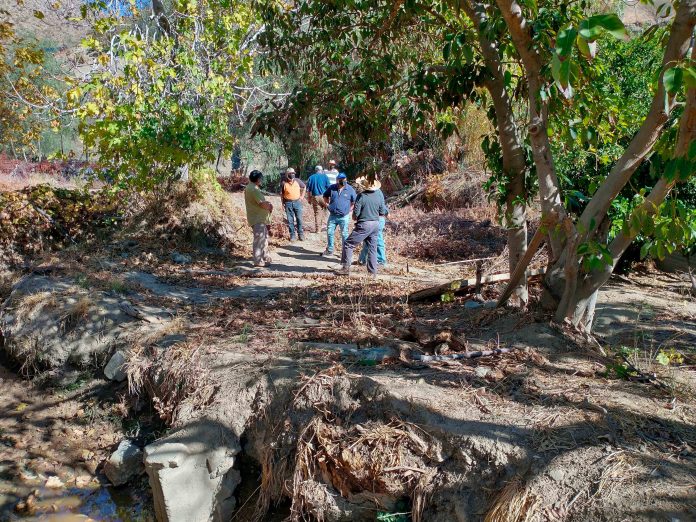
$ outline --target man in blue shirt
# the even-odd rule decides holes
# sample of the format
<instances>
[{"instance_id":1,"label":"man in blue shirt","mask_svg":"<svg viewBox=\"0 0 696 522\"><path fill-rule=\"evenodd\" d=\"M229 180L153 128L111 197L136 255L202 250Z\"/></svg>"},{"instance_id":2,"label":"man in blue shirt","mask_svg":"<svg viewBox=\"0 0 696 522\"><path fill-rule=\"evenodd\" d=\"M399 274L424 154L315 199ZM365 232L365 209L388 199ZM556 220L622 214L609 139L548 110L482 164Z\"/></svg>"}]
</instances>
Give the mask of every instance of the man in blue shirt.
<instances>
[{"instance_id":1,"label":"man in blue shirt","mask_svg":"<svg viewBox=\"0 0 696 522\"><path fill-rule=\"evenodd\" d=\"M337 183L330 186L323 195L324 201L328 206L329 216L327 227L327 246L325 251L320 255L327 256L333 255L334 250L334 238L336 227L340 227L342 235L342 246L348 237L348 230L350 219L357 196L356 192L347 182L347 177L343 172L337 175Z\"/></svg>"},{"instance_id":2,"label":"man in blue shirt","mask_svg":"<svg viewBox=\"0 0 696 522\"><path fill-rule=\"evenodd\" d=\"M321 165L315 166L315 173L311 175L306 183L308 199L312 206L315 219L315 232L320 233L319 215L321 215L321 223L325 225L326 219L326 205L323 198L323 194L328 190L331 184Z\"/></svg>"}]
</instances>

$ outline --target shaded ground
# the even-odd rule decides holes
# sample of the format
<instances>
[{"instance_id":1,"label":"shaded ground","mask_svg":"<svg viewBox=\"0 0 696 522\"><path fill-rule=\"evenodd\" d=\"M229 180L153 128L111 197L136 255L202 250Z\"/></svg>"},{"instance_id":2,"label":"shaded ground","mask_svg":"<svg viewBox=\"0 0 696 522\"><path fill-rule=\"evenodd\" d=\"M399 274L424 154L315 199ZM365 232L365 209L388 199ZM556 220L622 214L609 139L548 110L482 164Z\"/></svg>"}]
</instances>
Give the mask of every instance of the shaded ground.
<instances>
[{"instance_id":1,"label":"shaded ground","mask_svg":"<svg viewBox=\"0 0 696 522\"><path fill-rule=\"evenodd\" d=\"M114 402L112 386L105 388L104 383L87 377L68 388L50 392L21 379L0 364L0 520L46 520L50 515L65 520L137 521L152 519L149 495L140 480L134 487L112 488L100 472L100 464L126 434L121 421L122 413ZM137 437L141 428L135 420L128 425L128 436Z\"/></svg>"},{"instance_id":2,"label":"shaded ground","mask_svg":"<svg viewBox=\"0 0 696 522\"><path fill-rule=\"evenodd\" d=\"M177 319L176 337L168 344L143 342L130 348L129 369L133 391L153 400L153 410L172 427L195 426L201 418L233 433L242 443L243 483L238 493L237 521L288 514L355 521L406 512L412 520L523 520L692 520L696 507L696 342L696 303L685 292L687 282L655 272L630 274L628 281L615 279L602 291L597 317L597 334L608 356L577 334L556 329L543 314L472 307L470 295L447 302L410 303L406 295L418 288L471 273L471 267L417 263L395 254L388 269L376 282L362 277L362 266L351 279L338 279L331 273L339 260L320 258L324 237L309 234L306 242L291 243L279 237L273 239L274 264L263 270L254 269L248 259L250 242L229 256L180 243L119 237L88 248L73 247L36 261L35 266L56 279L72 278L86 291L108 292L129 301L135 308L158 307ZM36 488L54 474L70 487L85 470L73 447L92 450L98 464L121 434L104 417L129 417L126 411L113 412L113 393L104 396L83 382L67 399L36 391L29 383L10 379L1 391L4 476L8 506L27 494L19 463L36 460L18 439L53 452ZM335 351L302 348L301 341L396 347L395 355L380 363L359 357L343 357ZM409 357L415 352L447 354L497 348L516 348L510 353L480 358L421 363ZM88 401L96 408L83 429L79 409ZM172 247L192 257L182 264L172 261ZM490 285L483 290L484 299L495 299L500 289ZM96 470L87 469L83 480L93 482Z\"/></svg>"}]
</instances>

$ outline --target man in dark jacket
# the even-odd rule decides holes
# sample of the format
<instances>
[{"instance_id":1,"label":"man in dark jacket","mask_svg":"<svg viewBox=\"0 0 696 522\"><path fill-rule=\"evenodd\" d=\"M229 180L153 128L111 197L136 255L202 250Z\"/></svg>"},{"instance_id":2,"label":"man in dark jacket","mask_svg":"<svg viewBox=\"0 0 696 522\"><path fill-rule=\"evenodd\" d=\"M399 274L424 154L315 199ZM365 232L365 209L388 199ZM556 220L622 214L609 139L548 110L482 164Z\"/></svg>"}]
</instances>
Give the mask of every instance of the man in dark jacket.
<instances>
[{"instance_id":1,"label":"man in dark jacket","mask_svg":"<svg viewBox=\"0 0 696 522\"><path fill-rule=\"evenodd\" d=\"M344 243L341 260L342 267L336 273L340 275L349 275L352 263L353 250L364 241L368 247L367 270L374 278L377 274L377 238L379 231L379 217L388 214L384 196L380 189L381 185L377 179L370 183L366 180L363 186L365 190L357 196L353 212L353 217L356 222L354 229L348 238Z\"/></svg>"}]
</instances>

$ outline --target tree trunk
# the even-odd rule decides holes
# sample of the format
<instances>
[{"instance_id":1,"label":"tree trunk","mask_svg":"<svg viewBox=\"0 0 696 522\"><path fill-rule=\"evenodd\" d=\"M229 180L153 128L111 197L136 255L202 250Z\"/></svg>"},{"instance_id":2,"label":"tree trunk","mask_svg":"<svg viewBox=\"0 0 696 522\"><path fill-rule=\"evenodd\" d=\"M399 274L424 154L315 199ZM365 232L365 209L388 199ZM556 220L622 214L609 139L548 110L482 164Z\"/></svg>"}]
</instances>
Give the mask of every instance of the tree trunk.
<instances>
[{"instance_id":1,"label":"tree trunk","mask_svg":"<svg viewBox=\"0 0 696 522\"><path fill-rule=\"evenodd\" d=\"M562 221L565 216L565 210L562 204L559 181L556 174L548 135L547 114L547 104L541 100L542 77L541 72L543 64L540 56L533 43L529 26L523 15L520 5L514 0L496 0L505 21L516 49L521 57L525 69L528 89L529 121L529 132L538 179L541 208L544 214L555 213ZM565 238L555 230L549 230L549 243L554 259L560 259Z\"/></svg>"},{"instance_id":2,"label":"tree trunk","mask_svg":"<svg viewBox=\"0 0 696 522\"><path fill-rule=\"evenodd\" d=\"M526 202L528 198L525 184L526 166L525 156L514 114L511 101L505 88L504 72L500 56L496 44L489 40L480 29L481 23L486 19L485 7L480 4L471 4L464 2L463 6L467 15L476 26L482 53L490 78L484 84L491 95L496 116L497 130L502 152L503 169L508 181L506 186L505 223L508 233L509 270L512 274L527 250L527 235ZM528 300L527 279L522 277L518 286L514 289L514 293L522 304L526 304Z\"/></svg>"},{"instance_id":3,"label":"tree trunk","mask_svg":"<svg viewBox=\"0 0 696 522\"><path fill-rule=\"evenodd\" d=\"M622 230L610 243L608 247L612 257L612 263L583 276L579 279L575 306L573 312L573 323L588 330L591 328L595 305L599 288L607 282L621 257L640 231L632 229L626 233ZM687 93L684 111L681 117L674 154L676 158L685 156L688 152L689 147L696 139L696 88L689 88ZM643 214L652 215L657 212L660 206L678 180L661 177L656 183L650 193L639 207L634 210L632 215L638 215ZM696 45L692 46L691 60L692 64L696 62ZM696 2L692 1L692 7L696 6ZM696 16L696 7L693 14Z\"/></svg>"}]
</instances>

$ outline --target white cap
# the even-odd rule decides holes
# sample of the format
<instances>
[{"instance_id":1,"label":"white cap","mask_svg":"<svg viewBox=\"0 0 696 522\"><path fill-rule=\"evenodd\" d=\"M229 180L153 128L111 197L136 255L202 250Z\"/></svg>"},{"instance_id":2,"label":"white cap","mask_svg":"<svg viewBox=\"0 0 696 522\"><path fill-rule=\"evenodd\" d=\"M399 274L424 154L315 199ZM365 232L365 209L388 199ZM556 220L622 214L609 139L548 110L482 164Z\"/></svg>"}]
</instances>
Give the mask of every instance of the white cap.
<instances>
[{"instance_id":1,"label":"white cap","mask_svg":"<svg viewBox=\"0 0 696 522\"><path fill-rule=\"evenodd\" d=\"M321 165L317 165L314 170L318 172L323 171L323 167Z\"/></svg>"},{"instance_id":2,"label":"white cap","mask_svg":"<svg viewBox=\"0 0 696 522\"><path fill-rule=\"evenodd\" d=\"M289 166L286 170L286 174L292 173L296 173L294 168L290 167Z\"/></svg>"}]
</instances>

